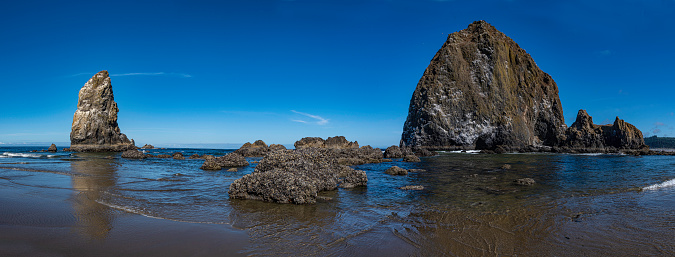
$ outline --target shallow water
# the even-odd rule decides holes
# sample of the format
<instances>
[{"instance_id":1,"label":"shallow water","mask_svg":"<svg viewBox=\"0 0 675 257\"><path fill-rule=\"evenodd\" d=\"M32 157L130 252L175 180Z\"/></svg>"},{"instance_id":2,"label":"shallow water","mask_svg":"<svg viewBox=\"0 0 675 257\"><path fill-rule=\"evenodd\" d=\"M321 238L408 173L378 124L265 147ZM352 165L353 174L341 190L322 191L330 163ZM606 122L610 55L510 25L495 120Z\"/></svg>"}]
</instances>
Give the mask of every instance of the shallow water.
<instances>
[{"instance_id":1,"label":"shallow water","mask_svg":"<svg viewBox=\"0 0 675 257\"><path fill-rule=\"evenodd\" d=\"M674 255L675 246L671 239L675 233L675 159L668 156L652 156L541 154L514 154L488 155L465 153L444 153L439 156L423 158L421 163L395 162L355 166L368 174L368 187L322 192L334 201L302 206L276 204L244 200L230 200L227 194L229 183L253 171L255 163L236 172L199 170L203 160L146 159L142 160L121 159L119 153L28 153L32 148L0 148L0 189L9 191L28 188L36 190L56 190L68 192L70 206L35 204L34 208L69 208L72 215L30 218L8 211L0 211L0 223L23 226L68 226L81 237L106 241L117 230L116 221L121 215L136 215L182 223L228 226L246 233L248 240L238 253L249 255L393 255L397 256L492 255ZM187 157L194 153L223 155L231 150L189 149L145 150L154 154L180 151ZM408 169L425 169L405 176L387 176L383 171L394 165ZM517 186L512 181L520 178L533 178L537 183L533 186ZM397 189L407 185L423 185L425 190L411 191ZM510 164L510 169L501 169L504 164ZM252 161L262 158L247 158Z\"/></svg>"}]
</instances>

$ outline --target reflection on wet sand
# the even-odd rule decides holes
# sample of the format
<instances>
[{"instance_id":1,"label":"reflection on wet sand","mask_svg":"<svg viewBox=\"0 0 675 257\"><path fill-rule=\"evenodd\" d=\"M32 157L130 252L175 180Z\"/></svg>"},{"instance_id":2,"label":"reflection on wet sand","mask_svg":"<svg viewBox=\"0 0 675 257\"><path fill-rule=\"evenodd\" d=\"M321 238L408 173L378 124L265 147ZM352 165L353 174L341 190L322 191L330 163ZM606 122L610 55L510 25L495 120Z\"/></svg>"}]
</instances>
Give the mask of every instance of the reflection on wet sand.
<instances>
[{"instance_id":1,"label":"reflection on wet sand","mask_svg":"<svg viewBox=\"0 0 675 257\"><path fill-rule=\"evenodd\" d=\"M75 191L72 201L73 213L77 220L75 228L81 235L93 239L105 239L112 228L113 220L115 216L111 213L112 209L97 202L101 197L107 188L114 186L116 182L116 177L115 173L117 165L114 159L105 158L111 156L111 153L77 153L78 157L82 157L82 161L71 161L72 181L72 186Z\"/></svg>"}]
</instances>

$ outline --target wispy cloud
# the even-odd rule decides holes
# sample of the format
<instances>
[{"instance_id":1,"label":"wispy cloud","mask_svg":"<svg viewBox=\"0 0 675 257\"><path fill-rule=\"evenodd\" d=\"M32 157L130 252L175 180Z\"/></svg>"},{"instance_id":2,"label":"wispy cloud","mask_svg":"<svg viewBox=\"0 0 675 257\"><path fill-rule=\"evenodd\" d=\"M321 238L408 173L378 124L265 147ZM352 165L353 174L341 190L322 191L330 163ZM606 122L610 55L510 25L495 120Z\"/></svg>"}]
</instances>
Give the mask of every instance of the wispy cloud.
<instances>
[{"instance_id":1,"label":"wispy cloud","mask_svg":"<svg viewBox=\"0 0 675 257\"><path fill-rule=\"evenodd\" d=\"M69 78L81 76L86 75L92 76L97 73L86 72L82 72L80 73L69 75L64 76L64 77Z\"/></svg>"},{"instance_id":2,"label":"wispy cloud","mask_svg":"<svg viewBox=\"0 0 675 257\"><path fill-rule=\"evenodd\" d=\"M192 76L188 74L182 73L176 73L156 72L142 72L138 73L129 73L113 74L109 75L114 77L127 76L172 76L186 78L191 78Z\"/></svg>"},{"instance_id":3,"label":"wispy cloud","mask_svg":"<svg viewBox=\"0 0 675 257\"><path fill-rule=\"evenodd\" d=\"M291 112L305 116L311 118L315 120L314 122L311 122L303 120L297 119L296 119L291 120L295 122L306 123L313 123L319 125L326 125L329 121L329 119L326 119L317 115L314 115L306 113L293 110L291 110Z\"/></svg>"}]
</instances>

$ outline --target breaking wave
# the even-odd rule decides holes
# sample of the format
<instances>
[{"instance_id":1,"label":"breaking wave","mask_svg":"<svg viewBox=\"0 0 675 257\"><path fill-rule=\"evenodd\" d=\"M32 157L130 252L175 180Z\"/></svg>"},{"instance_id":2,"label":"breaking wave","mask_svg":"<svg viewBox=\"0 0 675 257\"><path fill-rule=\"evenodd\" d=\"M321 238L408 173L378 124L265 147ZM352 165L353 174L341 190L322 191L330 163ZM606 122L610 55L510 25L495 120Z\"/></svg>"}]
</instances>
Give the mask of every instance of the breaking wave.
<instances>
[{"instance_id":1,"label":"breaking wave","mask_svg":"<svg viewBox=\"0 0 675 257\"><path fill-rule=\"evenodd\" d=\"M672 179L661 183L648 186L643 188L643 190L655 190L668 187L672 187L675 186L675 179Z\"/></svg>"},{"instance_id":2,"label":"breaking wave","mask_svg":"<svg viewBox=\"0 0 675 257\"><path fill-rule=\"evenodd\" d=\"M19 153L5 152L0 155L0 158L14 158L18 157L27 158L51 158L58 157L58 155L48 155L29 153Z\"/></svg>"}]
</instances>

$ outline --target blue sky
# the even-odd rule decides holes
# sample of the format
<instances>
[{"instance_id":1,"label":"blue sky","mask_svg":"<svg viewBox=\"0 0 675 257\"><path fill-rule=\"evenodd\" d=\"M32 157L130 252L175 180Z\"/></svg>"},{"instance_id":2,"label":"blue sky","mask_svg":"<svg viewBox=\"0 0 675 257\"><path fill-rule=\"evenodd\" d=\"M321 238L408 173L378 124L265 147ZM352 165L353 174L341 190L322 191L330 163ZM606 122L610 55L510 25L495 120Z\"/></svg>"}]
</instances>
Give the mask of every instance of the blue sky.
<instances>
[{"instance_id":1,"label":"blue sky","mask_svg":"<svg viewBox=\"0 0 675 257\"><path fill-rule=\"evenodd\" d=\"M119 111L120 130L141 145L147 143L170 146L178 144L241 143L262 139L269 143L291 144L304 136L341 136L378 147L398 144L412 93L425 68L450 33L463 29L476 20L486 20L513 39L532 56L542 70L550 74L558 85L566 122L571 125L579 109L586 109L597 123L611 123L617 115L642 130L645 135L675 136L675 86L672 77L675 70L675 1L395 1L352 1L348 0L274 1L236 1L0 1L0 88L0 143L40 142L68 142L79 90L88 79L100 70L109 70Z\"/></svg>"}]
</instances>

